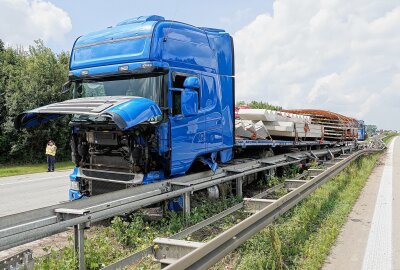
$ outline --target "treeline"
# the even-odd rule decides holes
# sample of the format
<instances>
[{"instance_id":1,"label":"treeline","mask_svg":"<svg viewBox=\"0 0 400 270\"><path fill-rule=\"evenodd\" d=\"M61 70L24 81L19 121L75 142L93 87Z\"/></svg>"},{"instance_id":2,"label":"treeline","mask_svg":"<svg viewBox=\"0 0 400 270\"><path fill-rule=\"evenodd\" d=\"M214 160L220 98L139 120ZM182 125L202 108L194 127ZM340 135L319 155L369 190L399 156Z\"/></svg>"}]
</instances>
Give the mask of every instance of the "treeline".
<instances>
[{"instance_id":1,"label":"treeline","mask_svg":"<svg viewBox=\"0 0 400 270\"><path fill-rule=\"evenodd\" d=\"M282 110L282 107L273 105L266 102L260 101L252 101L249 103L244 102L246 101L238 101L236 104L236 106L248 106L253 109L265 109L278 111Z\"/></svg>"},{"instance_id":2,"label":"treeline","mask_svg":"<svg viewBox=\"0 0 400 270\"><path fill-rule=\"evenodd\" d=\"M68 74L69 54L65 52L56 55L50 48L45 47L42 41L36 41L34 46L30 46L28 50L11 48L4 45L3 41L0 40L0 164L9 163L32 163L45 161L44 150L48 140L54 140L58 148L57 159L68 159L70 151L69 148L69 132L68 123L69 119L62 119L55 121L27 130L17 131L14 127L14 120L17 115L24 111L48 104L64 100L69 98L68 94L61 94L60 90L62 85L67 79Z\"/></svg>"}]
</instances>

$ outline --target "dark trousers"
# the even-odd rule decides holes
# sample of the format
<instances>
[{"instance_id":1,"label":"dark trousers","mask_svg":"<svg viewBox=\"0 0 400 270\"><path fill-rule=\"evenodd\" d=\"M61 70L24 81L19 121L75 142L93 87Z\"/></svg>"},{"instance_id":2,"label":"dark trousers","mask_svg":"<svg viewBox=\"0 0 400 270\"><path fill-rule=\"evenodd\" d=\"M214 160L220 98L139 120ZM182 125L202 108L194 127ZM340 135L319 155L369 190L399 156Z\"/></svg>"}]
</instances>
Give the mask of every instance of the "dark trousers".
<instances>
[{"instance_id":1,"label":"dark trousers","mask_svg":"<svg viewBox=\"0 0 400 270\"><path fill-rule=\"evenodd\" d=\"M54 171L55 160L55 156L47 155L48 171Z\"/></svg>"}]
</instances>

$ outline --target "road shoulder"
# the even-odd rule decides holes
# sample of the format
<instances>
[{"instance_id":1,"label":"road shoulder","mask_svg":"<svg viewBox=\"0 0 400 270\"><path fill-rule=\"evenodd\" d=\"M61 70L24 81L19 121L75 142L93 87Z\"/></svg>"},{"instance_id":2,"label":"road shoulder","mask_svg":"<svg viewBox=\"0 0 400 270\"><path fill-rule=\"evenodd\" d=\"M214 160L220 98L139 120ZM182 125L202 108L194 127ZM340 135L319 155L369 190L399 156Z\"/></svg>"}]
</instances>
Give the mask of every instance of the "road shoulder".
<instances>
[{"instance_id":1,"label":"road shoulder","mask_svg":"<svg viewBox=\"0 0 400 270\"><path fill-rule=\"evenodd\" d=\"M324 270L347 269L360 269L362 268L365 249L368 241L368 237L377 197L377 193L384 167L384 163L383 162L387 156L386 152L380 159L371 174L357 201L348 217L348 219L337 239L335 244L330 253L322 269Z\"/></svg>"}]
</instances>

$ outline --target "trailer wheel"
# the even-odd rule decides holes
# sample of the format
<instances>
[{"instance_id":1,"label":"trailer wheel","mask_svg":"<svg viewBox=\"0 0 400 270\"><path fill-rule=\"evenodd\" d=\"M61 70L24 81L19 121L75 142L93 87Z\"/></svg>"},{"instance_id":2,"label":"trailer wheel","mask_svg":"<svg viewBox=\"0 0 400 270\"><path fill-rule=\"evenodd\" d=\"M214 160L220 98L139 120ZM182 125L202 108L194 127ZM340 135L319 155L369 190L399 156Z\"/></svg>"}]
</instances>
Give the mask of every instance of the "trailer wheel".
<instances>
[{"instance_id":1,"label":"trailer wheel","mask_svg":"<svg viewBox=\"0 0 400 270\"><path fill-rule=\"evenodd\" d=\"M226 182L224 183L218 184L219 194L222 198L227 198L231 196L232 196L232 183L230 182Z\"/></svg>"},{"instance_id":2,"label":"trailer wheel","mask_svg":"<svg viewBox=\"0 0 400 270\"><path fill-rule=\"evenodd\" d=\"M219 189L217 185L209 187L207 189L208 198L212 200L218 199L220 195Z\"/></svg>"},{"instance_id":3,"label":"trailer wheel","mask_svg":"<svg viewBox=\"0 0 400 270\"><path fill-rule=\"evenodd\" d=\"M269 149L264 149L261 153L261 158L266 158L273 157L275 155L272 149L271 148Z\"/></svg>"}]
</instances>

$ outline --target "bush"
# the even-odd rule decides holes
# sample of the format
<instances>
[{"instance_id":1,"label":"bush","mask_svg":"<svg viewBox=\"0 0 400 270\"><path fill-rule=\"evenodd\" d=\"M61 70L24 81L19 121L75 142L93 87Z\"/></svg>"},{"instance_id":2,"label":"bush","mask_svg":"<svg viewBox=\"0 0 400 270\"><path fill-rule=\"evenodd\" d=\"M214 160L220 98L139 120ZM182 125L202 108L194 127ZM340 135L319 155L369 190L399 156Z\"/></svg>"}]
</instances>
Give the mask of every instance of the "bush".
<instances>
[{"instance_id":1,"label":"bush","mask_svg":"<svg viewBox=\"0 0 400 270\"><path fill-rule=\"evenodd\" d=\"M58 148L58 159L68 159L70 154L69 143L69 134L68 119L62 119L33 128L28 130L18 131L14 128L14 120L16 116L24 111L70 98L68 94L62 95L60 91L62 85L67 79L69 58L68 53L63 52L56 54L44 45L42 41L36 41L34 46L30 46L28 51L20 49L5 48L3 42L0 41L0 154L0 163L32 163L45 161L44 152L47 141L51 139L55 141Z\"/></svg>"}]
</instances>

